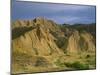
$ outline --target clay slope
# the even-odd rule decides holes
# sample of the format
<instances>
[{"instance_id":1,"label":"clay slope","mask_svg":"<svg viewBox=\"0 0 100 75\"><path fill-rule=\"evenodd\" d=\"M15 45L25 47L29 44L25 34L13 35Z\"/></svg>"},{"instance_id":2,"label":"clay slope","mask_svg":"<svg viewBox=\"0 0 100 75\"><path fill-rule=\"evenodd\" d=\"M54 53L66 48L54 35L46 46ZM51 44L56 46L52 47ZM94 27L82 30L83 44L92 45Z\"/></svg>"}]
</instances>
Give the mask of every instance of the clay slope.
<instances>
[{"instance_id":1,"label":"clay slope","mask_svg":"<svg viewBox=\"0 0 100 75\"><path fill-rule=\"evenodd\" d=\"M19 51L32 54L37 55L45 55L43 56L54 54L63 54L62 52L57 46L54 40L57 39L50 33L51 29L52 31L56 31L59 30L58 25L57 27L56 23L51 22L51 21L40 18L36 18L36 19L29 21L17 21L16 20L15 25L12 30L12 37L13 35L12 40L13 38L12 42L12 46L14 51Z\"/></svg>"},{"instance_id":2,"label":"clay slope","mask_svg":"<svg viewBox=\"0 0 100 75\"><path fill-rule=\"evenodd\" d=\"M95 51L95 45L93 41L94 39L92 35L90 33L86 31L80 32L76 29L66 28L66 30L64 33L61 29L59 25L58 25L54 22L50 20L46 20L45 18L38 18L40 17L36 18L37 19L27 21L23 20L22 21L20 20L15 22L12 28L12 46L14 51L19 50L17 51L27 52L25 53L29 52L30 54L39 55L45 55L43 56L47 55L56 54L77 53L81 51Z\"/></svg>"}]
</instances>

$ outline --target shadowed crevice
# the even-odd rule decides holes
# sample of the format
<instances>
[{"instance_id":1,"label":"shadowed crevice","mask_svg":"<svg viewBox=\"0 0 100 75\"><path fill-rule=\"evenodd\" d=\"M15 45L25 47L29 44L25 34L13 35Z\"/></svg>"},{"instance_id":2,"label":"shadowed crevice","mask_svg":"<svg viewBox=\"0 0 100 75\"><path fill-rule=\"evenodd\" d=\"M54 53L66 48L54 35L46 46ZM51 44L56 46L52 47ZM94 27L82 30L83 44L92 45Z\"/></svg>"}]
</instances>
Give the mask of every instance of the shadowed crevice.
<instances>
[{"instance_id":1,"label":"shadowed crevice","mask_svg":"<svg viewBox=\"0 0 100 75\"><path fill-rule=\"evenodd\" d=\"M33 26L29 27L20 27L12 29L12 40L17 38L21 36L22 35L23 35L27 32L32 30L37 27L31 27Z\"/></svg>"}]
</instances>

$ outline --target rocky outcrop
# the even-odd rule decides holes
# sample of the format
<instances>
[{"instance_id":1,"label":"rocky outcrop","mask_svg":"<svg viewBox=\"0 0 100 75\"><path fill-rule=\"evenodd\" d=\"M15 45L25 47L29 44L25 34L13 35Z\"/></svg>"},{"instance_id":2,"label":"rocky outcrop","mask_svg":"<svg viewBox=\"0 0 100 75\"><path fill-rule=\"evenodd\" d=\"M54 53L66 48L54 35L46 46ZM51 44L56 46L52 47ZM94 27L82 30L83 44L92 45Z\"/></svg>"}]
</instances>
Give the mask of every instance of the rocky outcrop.
<instances>
[{"instance_id":1,"label":"rocky outcrop","mask_svg":"<svg viewBox=\"0 0 100 75\"><path fill-rule=\"evenodd\" d=\"M78 43L79 43L80 37L79 32L78 31L74 31L70 37L69 36L68 41L67 52L73 53L77 53L80 49L80 47Z\"/></svg>"},{"instance_id":2,"label":"rocky outcrop","mask_svg":"<svg viewBox=\"0 0 100 75\"><path fill-rule=\"evenodd\" d=\"M95 51L95 45L93 41L94 38L93 37L90 33L86 32L84 32L78 33L80 32L75 30L68 39L67 45L66 48L65 48L67 53L77 53L87 51Z\"/></svg>"},{"instance_id":3,"label":"rocky outcrop","mask_svg":"<svg viewBox=\"0 0 100 75\"><path fill-rule=\"evenodd\" d=\"M27 26L26 22L21 21L21 23L15 23L18 25L14 25L16 26L12 29L15 30L16 28L20 28L20 26L22 27L26 27L26 32L24 31L25 32L21 31L22 36L21 34L19 37L18 37L12 40L12 44L13 50L16 50L21 51L27 53L27 52L31 54L38 55L45 55L45 56L53 54L62 54L62 51L56 46L58 45L56 45L54 40L56 39L50 32L49 30L52 29L52 25L53 27L52 23L47 23L50 21L45 20L45 21L40 18L40 19L38 18L34 20L33 23L34 23L33 26L32 25L28 25L28 27ZM29 28L29 27L33 27L33 29L28 30ZM17 36L20 32L17 33L16 31ZM49 26L47 27L45 29L45 26ZM12 32L13 34L16 32ZM15 36L14 34L13 37ZM29 24L31 24L30 22ZM51 25L51 29L50 27ZM46 25L47 24L49 25Z\"/></svg>"}]
</instances>

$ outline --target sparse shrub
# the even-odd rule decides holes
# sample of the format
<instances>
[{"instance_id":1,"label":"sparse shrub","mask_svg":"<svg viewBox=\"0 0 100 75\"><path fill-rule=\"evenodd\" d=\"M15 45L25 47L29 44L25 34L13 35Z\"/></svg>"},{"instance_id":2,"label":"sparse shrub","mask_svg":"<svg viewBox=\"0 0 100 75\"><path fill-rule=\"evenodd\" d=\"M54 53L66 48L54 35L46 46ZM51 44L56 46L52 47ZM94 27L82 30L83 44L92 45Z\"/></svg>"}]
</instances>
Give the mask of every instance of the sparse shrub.
<instances>
[{"instance_id":1,"label":"sparse shrub","mask_svg":"<svg viewBox=\"0 0 100 75\"><path fill-rule=\"evenodd\" d=\"M92 57L93 58L90 58L86 60L88 64L92 65L96 65L96 59Z\"/></svg>"},{"instance_id":2,"label":"sparse shrub","mask_svg":"<svg viewBox=\"0 0 100 75\"><path fill-rule=\"evenodd\" d=\"M87 64L83 64L79 62L74 62L73 64L72 62L72 67L74 67L76 69L89 69L89 66Z\"/></svg>"},{"instance_id":3,"label":"sparse shrub","mask_svg":"<svg viewBox=\"0 0 100 75\"><path fill-rule=\"evenodd\" d=\"M90 56L91 55L86 55L86 58L89 58Z\"/></svg>"},{"instance_id":4,"label":"sparse shrub","mask_svg":"<svg viewBox=\"0 0 100 75\"><path fill-rule=\"evenodd\" d=\"M65 63L63 64L67 67L71 67L71 63Z\"/></svg>"},{"instance_id":5,"label":"sparse shrub","mask_svg":"<svg viewBox=\"0 0 100 75\"><path fill-rule=\"evenodd\" d=\"M65 67L64 63L61 62L59 58L58 60L55 61L57 62L53 62L58 66L61 67Z\"/></svg>"},{"instance_id":6,"label":"sparse shrub","mask_svg":"<svg viewBox=\"0 0 100 75\"><path fill-rule=\"evenodd\" d=\"M49 65L49 63L46 59L42 57L38 57L34 66L38 67L39 66L44 67Z\"/></svg>"},{"instance_id":7,"label":"sparse shrub","mask_svg":"<svg viewBox=\"0 0 100 75\"><path fill-rule=\"evenodd\" d=\"M76 62L70 63L63 63L67 66L65 67L70 67L75 69L78 70L82 70L89 69L89 65L81 63L77 61Z\"/></svg>"}]
</instances>

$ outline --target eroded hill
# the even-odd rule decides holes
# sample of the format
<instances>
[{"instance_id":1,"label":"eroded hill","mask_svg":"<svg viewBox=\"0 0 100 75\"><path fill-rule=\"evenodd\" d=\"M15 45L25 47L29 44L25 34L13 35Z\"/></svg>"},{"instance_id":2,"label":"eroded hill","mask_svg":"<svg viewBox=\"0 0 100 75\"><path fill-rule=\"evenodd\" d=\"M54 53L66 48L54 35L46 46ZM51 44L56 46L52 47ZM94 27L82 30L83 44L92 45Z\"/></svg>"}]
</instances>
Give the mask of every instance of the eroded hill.
<instances>
[{"instance_id":1,"label":"eroded hill","mask_svg":"<svg viewBox=\"0 0 100 75\"><path fill-rule=\"evenodd\" d=\"M12 61L12 73L21 73L38 72L54 71L63 70L67 70L84 69L94 69L95 67L95 50L96 48L95 43L95 39L94 35L85 29L84 29L80 31L79 28L74 27L70 26L66 26L60 25L50 20L46 20L48 19L38 17L33 20L22 20L16 21L13 23L12 24ZM79 67L76 65L80 65Z\"/></svg>"}]
</instances>

